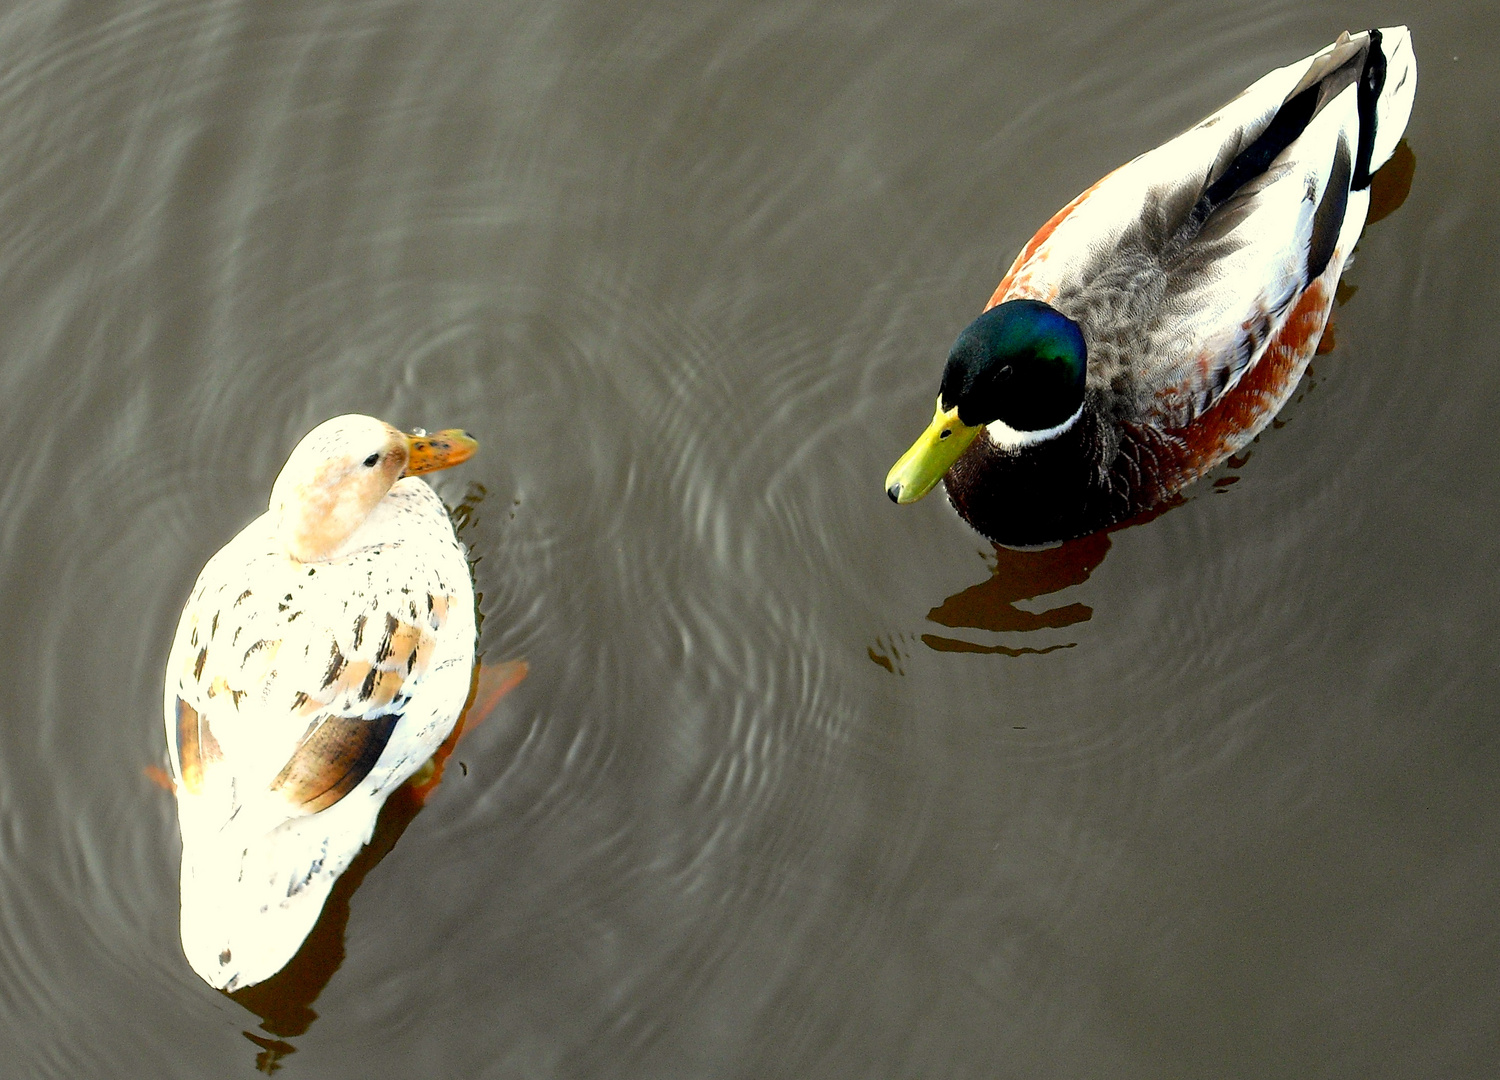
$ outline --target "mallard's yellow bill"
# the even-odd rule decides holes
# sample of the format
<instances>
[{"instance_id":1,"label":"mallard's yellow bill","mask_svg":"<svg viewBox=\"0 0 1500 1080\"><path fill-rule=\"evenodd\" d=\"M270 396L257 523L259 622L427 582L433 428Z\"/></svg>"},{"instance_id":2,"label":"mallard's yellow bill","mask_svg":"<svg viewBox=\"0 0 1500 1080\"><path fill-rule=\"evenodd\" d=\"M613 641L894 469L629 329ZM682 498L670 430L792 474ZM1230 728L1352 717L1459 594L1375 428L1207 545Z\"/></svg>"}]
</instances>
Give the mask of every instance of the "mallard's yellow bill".
<instances>
[{"instance_id":1,"label":"mallard's yellow bill","mask_svg":"<svg viewBox=\"0 0 1500 1080\"><path fill-rule=\"evenodd\" d=\"M478 443L472 436L459 429L448 429L434 433L417 432L405 436L409 458L402 476L413 476L443 469L457 465L469 459L477 451Z\"/></svg>"},{"instance_id":2,"label":"mallard's yellow bill","mask_svg":"<svg viewBox=\"0 0 1500 1080\"><path fill-rule=\"evenodd\" d=\"M934 418L927 429L895 464L886 477L886 490L892 501L902 504L913 502L923 497L937 484L982 430L982 426L967 426L959 420L957 407L945 411L939 396Z\"/></svg>"}]
</instances>

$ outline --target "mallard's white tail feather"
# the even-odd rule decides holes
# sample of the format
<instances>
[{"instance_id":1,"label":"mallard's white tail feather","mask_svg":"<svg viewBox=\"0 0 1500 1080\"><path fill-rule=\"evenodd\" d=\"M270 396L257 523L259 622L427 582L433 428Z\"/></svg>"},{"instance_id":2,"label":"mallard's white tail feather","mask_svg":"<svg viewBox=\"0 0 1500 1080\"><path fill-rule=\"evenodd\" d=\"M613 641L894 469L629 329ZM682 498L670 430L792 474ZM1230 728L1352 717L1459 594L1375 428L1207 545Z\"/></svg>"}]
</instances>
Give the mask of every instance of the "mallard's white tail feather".
<instances>
[{"instance_id":1,"label":"mallard's white tail feather","mask_svg":"<svg viewBox=\"0 0 1500 1080\"><path fill-rule=\"evenodd\" d=\"M1375 130L1369 166L1372 173L1389 160L1404 132L1413 106L1417 83L1417 70L1410 32L1405 25L1380 28L1377 47L1384 59L1384 79L1375 102Z\"/></svg>"}]
</instances>

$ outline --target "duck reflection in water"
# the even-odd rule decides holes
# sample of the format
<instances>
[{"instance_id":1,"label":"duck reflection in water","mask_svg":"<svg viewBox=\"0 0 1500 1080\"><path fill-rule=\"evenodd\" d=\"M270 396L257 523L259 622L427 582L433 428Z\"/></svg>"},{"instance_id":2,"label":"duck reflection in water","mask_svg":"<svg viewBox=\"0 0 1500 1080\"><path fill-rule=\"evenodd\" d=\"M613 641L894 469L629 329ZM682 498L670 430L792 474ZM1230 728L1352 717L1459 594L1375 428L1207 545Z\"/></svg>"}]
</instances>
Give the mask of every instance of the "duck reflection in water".
<instances>
[{"instance_id":1,"label":"duck reflection in water","mask_svg":"<svg viewBox=\"0 0 1500 1080\"><path fill-rule=\"evenodd\" d=\"M968 628L999 633L1060 629L1091 619L1094 609L1076 600L1036 612L1017 606L1018 602L1034 600L1083 583L1103 561L1111 545L1108 532L1100 532L1041 550L1016 550L996 545L991 578L951 596L928 613L928 620L948 628ZM1061 643L1038 648L981 643L925 632L920 639L935 651L985 653L1013 656L1045 653L1074 646L1075 642Z\"/></svg>"},{"instance_id":2,"label":"duck reflection in water","mask_svg":"<svg viewBox=\"0 0 1500 1080\"><path fill-rule=\"evenodd\" d=\"M319 1014L311 1007L345 959L345 937L352 895L365 877L392 849L441 782L447 764L461 736L478 725L527 674L528 665L522 660L477 667L469 705L434 757L388 798L380 813L371 839L334 885L316 924L293 959L280 971L264 981L227 995L260 1018L262 1034L245 1030L244 1036L259 1048L255 1067L268 1074L280 1068L280 1061L297 1049L286 1040L305 1034Z\"/></svg>"}]
</instances>

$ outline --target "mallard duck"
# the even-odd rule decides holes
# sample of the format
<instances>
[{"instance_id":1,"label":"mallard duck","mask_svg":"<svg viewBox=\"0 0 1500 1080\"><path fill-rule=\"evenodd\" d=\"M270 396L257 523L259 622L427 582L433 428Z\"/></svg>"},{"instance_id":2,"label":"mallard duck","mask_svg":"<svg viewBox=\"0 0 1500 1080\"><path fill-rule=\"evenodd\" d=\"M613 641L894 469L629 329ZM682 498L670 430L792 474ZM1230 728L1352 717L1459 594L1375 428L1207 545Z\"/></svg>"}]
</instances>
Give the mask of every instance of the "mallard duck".
<instances>
[{"instance_id":1,"label":"mallard duck","mask_svg":"<svg viewBox=\"0 0 1500 1080\"><path fill-rule=\"evenodd\" d=\"M980 316L959 335L943 371L934 420L886 476L887 494L898 503L916 501L943 479L954 508L975 529L1002 545L1031 546L1087 534L1159 505L1252 439L1285 404L1317 346L1332 307L1336 284L1366 220L1372 172L1390 158L1407 123L1416 89L1416 65L1408 29L1395 27L1347 34L1307 60L1273 71L1190 130L1110 173L1064 207L1025 245Z\"/></svg>"},{"instance_id":2,"label":"mallard duck","mask_svg":"<svg viewBox=\"0 0 1500 1080\"><path fill-rule=\"evenodd\" d=\"M471 457L478 444L461 430L406 435L372 416L346 415L318 425L298 443L273 485L269 509L231 540L203 568L184 608L167 663L164 702L166 737L181 831L181 941L192 968L211 986L231 991L264 980L285 965L311 930L334 882L370 837L385 797L430 758L453 728L469 693L476 641L475 606L469 568L442 501L418 475L457 464Z\"/></svg>"}]
</instances>

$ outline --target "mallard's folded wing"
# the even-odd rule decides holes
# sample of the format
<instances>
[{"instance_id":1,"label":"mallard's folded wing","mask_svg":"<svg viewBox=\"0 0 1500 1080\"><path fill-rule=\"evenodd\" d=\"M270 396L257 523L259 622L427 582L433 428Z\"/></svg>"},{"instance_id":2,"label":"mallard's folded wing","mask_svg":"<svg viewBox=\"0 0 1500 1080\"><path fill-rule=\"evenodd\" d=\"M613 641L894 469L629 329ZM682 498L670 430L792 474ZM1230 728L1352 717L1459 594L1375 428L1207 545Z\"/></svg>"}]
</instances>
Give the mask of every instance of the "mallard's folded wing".
<instances>
[{"instance_id":1,"label":"mallard's folded wing","mask_svg":"<svg viewBox=\"0 0 1500 1080\"><path fill-rule=\"evenodd\" d=\"M1405 31L1385 31L1386 46L1406 67L1387 58L1379 31L1345 36L1312 58L1270 73L1200 124L1110 174L1057 215L1023 251L991 302L1025 296L1048 301L1081 324L1090 349L1090 388L1117 398L1111 407L1167 427L1182 427L1215 403L1259 358L1299 296L1327 267L1336 250L1345 258L1363 219L1368 194L1350 200L1350 190L1389 154L1406 119L1415 82ZM1371 79L1388 84L1370 93Z\"/></svg>"}]
</instances>

